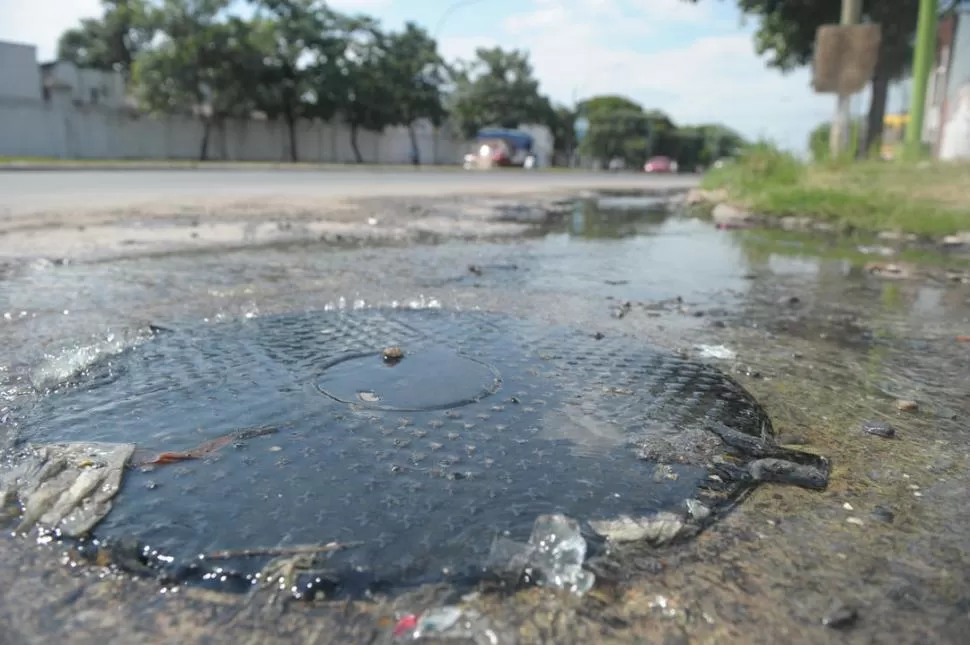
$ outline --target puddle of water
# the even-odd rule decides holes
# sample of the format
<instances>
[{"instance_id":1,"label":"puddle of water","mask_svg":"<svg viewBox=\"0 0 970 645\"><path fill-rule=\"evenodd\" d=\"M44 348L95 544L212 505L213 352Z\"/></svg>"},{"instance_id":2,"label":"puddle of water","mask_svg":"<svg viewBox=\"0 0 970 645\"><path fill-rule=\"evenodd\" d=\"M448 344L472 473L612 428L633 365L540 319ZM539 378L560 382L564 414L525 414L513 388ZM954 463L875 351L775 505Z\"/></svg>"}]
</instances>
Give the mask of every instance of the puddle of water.
<instances>
[{"instance_id":1,"label":"puddle of water","mask_svg":"<svg viewBox=\"0 0 970 645\"><path fill-rule=\"evenodd\" d=\"M870 257L766 234L719 231L702 222L618 209L585 214L540 237L499 244L448 243L433 247L334 250L322 245L134 259L98 265L57 266L9 273L0 292L0 324L0 389L20 380L43 359L114 333L172 320L236 321L310 309L434 303L448 309L503 311L543 325L566 324L588 333L625 334L666 347L725 346L735 358L708 358L734 374L768 407L779 433L789 433L835 461L829 491L815 494L780 487L758 492L700 544L631 558L625 571L651 594L661 587L680 623L643 610L650 599L639 591L604 612L613 624L646 625L652 641L687 632L693 641L732 642L739 634L806 633L805 640L826 640L820 617L836 595L859 604L862 618L853 628L859 640L904 643L951 642L940 635L967 619L970 539L965 501L959 496L970 472L970 445L965 420L970 410L965 384L970 374L970 344L956 339L970 333L970 289L966 285L884 280L857 270ZM540 613L521 618L522 598L491 606L496 618L517 624L532 621L546 630ZM569 426L562 434L588 436L588 446L612 446L613 434ZM864 434L860 424L870 419L886 421L897 431L894 440ZM30 572L0 567L0 579L25 585ZM906 396L920 405L916 411L897 411L894 398ZM625 640L646 640L632 627L618 631ZM238 453L240 457L269 442L260 437ZM574 631L595 638L605 626L593 615L594 632ZM613 315L627 300L633 304L623 316ZM565 460L578 464L582 457L569 453Z\"/></svg>"}]
</instances>

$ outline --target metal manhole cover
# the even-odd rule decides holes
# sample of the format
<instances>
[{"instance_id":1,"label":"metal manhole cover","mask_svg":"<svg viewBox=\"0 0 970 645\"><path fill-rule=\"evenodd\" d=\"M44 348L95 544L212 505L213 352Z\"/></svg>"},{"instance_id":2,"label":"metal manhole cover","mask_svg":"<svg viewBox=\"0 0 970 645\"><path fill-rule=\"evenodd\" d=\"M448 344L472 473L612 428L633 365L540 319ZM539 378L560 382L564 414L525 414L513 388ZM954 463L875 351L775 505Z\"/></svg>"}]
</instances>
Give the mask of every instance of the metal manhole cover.
<instances>
[{"instance_id":1,"label":"metal manhole cover","mask_svg":"<svg viewBox=\"0 0 970 645\"><path fill-rule=\"evenodd\" d=\"M561 512L590 522L669 511L683 515L692 503L714 508L728 503L752 482L735 465L718 461L735 445L763 458L772 429L766 413L741 386L714 368L620 337L593 338L589 333L490 314L419 310L365 310L349 312L313 312L175 329L112 360L113 379L98 379L96 373L39 400L21 419L21 436L32 443L101 441L137 444L136 467L128 473L114 507L93 532L104 537L133 536L178 562L191 562L198 554L217 550L355 541L357 547L333 554L328 563L335 571L368 571L402 584L441 579L446 571L466 571L481 565L496 534L525 541L538 514ZM382 350L399 347L405 356L393 367L383 364ZM266 560L244 558L226 565L256 571Z\"/></svg>"}]
</instances>

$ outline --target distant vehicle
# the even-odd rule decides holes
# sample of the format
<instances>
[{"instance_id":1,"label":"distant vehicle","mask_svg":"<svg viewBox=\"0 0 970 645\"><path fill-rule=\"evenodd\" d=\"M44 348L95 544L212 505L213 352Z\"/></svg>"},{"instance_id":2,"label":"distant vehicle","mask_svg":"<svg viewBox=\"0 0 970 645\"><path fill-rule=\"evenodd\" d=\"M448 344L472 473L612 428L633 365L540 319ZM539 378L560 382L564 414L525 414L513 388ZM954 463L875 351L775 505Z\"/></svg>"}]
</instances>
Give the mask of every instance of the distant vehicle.
<instances>
[{"instance_id":1,"label":"distant vehicle","mask_svg":"<svg viewBox=\"0 0 970 645\"><path fill-rule=\"evenodd\" d=\"M676 173L678 169L677 161L665 156L655 156L648 160L644 166L644 171L648 173Z\"/></svg>"},{"instance_id":2,"label":"distant vehicle","mask_svg":"<svg viewBox=\"0 0 970 645\"><path fill-rule=\"evenodd\" d=\"M626 165L625 160L621 157L613 157L609 162L608 166L608 170L612 172L616 172L625 169Z\"/></svg>"},{"instance_id":3,"label":"distant vehicle","mask_svg":"<svg viewBox=\"0 0 970 645\"><path fill-rule=\"evenodd\" d=\"M489 128L478 131L476 139L478 149L477 154L473 153L466 154L464 158L464 169L498 167L520 167L531 170L537 166L537 158L533 151L534 140L532 136L524 132L513 130Z\"/></svg>"}]
</instances>

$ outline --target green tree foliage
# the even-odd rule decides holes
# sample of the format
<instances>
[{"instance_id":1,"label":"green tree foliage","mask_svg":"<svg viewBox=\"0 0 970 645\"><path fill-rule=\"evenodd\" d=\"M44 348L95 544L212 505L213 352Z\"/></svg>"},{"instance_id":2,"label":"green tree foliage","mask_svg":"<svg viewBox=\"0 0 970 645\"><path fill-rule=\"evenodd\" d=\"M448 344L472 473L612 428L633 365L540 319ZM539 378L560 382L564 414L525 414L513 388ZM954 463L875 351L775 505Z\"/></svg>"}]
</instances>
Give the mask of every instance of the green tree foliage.
<instances>
[{"instance_id":1,"label":"green tree foliage","mask_svg":"<svg viewBox=\"0 0 970 645\"><path fill-rule=\"evenodd\" d=\"M746 15L758 18L760 23L754 39L756 52L767 57L768 65L785 72L811 64L814 54L816 32L821 25L840 23L842 0L736 0L738 8ZM881 138L889 83L907 73L912 59L913 43L918 16L919 0L863 0L863 21L881 24L882 35L878 62L872 78L872 92L867 120L866 137L862 150L873 149Z\"/></svg>"},{"instance_id":2,"label":"green tree foliage","mask_svg":"<svg viewBox=\"0 0 970 645\"><path fill-rule=\"evenodd\" d=\"M395 109L389 116L389 123L407 126L412 147L415 154L419 154L414 124L419 119L428 119L436 126L440 126L447 115L445 104L445 89L449 79L448 67L437 50L437 44L424 29L409 21L400 33L392 33L385 38L386 62L383 71L383 82L391 91L390 106ZM414 161L421 163L418 156Z\"/></svg>"},{"instance_id":3,"label":"green tree foliage","mask_svg":"<svg viewBox=\"0 0 970 645\"><path fill-rule=\"evenodd\" d=\"M264 48L264 64L260 72L260 91L257 97L258 108L272 119L282 119L288 128L290 159L295 162L299 159L296 135L297 122L301 118L331 118L343 104L346 87L346 71L341 69L342 54L347 50L346 20L320 0L252 0L262 31L260 40Z\"/></svg>"},{"instance_id":4,"label":"green tree foliage","mask_svg":"<svg viewBox=\"0 0 970 645\"><path fill-rule=\"evenodd\" d=\"M638 166L651 156L662 155L675 159L682 168L689 169L699 165L708 165L718 158L732 155L746 143L737 132L716 124L677 127L666 114L658 110L645 110L637 103L623 96L607 95L592 98L579 104L579 113L589 118L590 128L580 146L581 154L606 162L617 157L622 159L629 165Z\"/></svg>"},{"instance_id":5,"label":"green tree foliage","mask_svg":"<svg viewBox=\"0 0 970 645\"><path fill-rule=\"evenodd\" d=\"M360 20L356 25L343 60L347 85L347 91L343 98L340 110L350 126L351 146L358 164L364 161L359 149L358 138L360 129L379 132L396 121L401 109L395 102L397 96L394 88L387 78L392 65L387 49L387 39L370 20Z\"/></svg>"},{"instance_id":6,"label":"green tree foliage","mask_svg":"<svg viewBox=\"0 0 970 645\"><path fill-rule=\"evenodd\" d=\"M202 119L203 129L199 158L204 161L207 157L212 125L221 125L229 117L246 117L253 108L263 55L256 46L252 24L235 17L222 19L230 0L165 0L156 15L157 24L164 36L161 43L139 55L132 68L135 93L151 111L161 113L192 113Z\"/></svg>"},{"instance_id":7,"label":"green tree foliage","mask_svg":"<svg viewBox=\"0 0 970 645\"><path fill-rule=\"evenodd\" d=\"M648 154L667 154L683 161L711 158L711 140L722 140L706 131L714 126L679 129L663 112L647 110L623 97L599 97L574 108L554 104L541 92L527 52L480 48L470 61L444 62L435 41L424 29L410 22L397 31L383 31L378 21L366 15L348 15L332 10L325 0L246 0L247 16L240 15L240 3L233 0L102 0L103 14L63 33L59 42L59 57L83 67L118 70L127 76L134 95L149 112L193 114L203 121L199 158L209 157L211 133L231 119L246 119L259 115L286 124L290 160L299 160L297 125L302 120L330 121L339 117L348 123L355 160L364 161L358 141L361 130L379 132L395 124L407 128L413 151L418 151L415 123L425 118L437 127L448 121L457 132L470 139L481 128L491 126L514 128L527 124L547 125L554 138L556 157L567 158L576 152L575 121L581 112L594 122L581 151L602 158L620 156L638 165Z\"/></svg>"},{"instance_id":8,"label":"green tree foliage","mask_svg":"<svg viewBox=\"0 0 970 645\"><path fill-rule=\"evenodd\" d=\"M466 137L470 137L483 127L493 127L514 128L527 123L552 123L554 111L548 98L541 94L527 53L515 50L507 51L496 48L478 48L475 58L456 67L455 74L455 89L451 111L459 131Z\"/></svg>"},{"instance_id":9,"label":"green tree foliage","mask_svg":"<svg viewBox=\"0 0 970 645\"><path fill-rule=\"evenodd\" d=\"M81 67L119 71L128 76L135 57L150 44L156 32L155 10L151 3L144 0L102 0L103 16L98 19L83 19L78 27L67 30L58 38L57 59L70 61Z\"/></svg>"}]
</instances>

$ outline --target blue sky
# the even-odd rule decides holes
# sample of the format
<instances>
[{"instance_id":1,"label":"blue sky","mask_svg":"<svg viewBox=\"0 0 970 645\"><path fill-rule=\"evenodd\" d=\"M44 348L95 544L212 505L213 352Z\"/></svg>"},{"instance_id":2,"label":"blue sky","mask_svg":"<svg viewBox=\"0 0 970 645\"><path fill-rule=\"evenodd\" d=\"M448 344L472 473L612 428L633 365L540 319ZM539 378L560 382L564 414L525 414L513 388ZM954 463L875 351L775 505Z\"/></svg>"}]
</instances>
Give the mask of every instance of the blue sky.
<instances>
[{"instance_id":1,"label":"blue sky","mask_svg":"<svg viewBox=\"0 0 970 645\"><path fill-rule=\"evenodd\" d=\"M543 91L562 104L600 93L622 93L646 106L666 111L676 123L722 122L751 137L767 136L787 148L804 152L809 131L834 112L835 97L814 94L809 87L810 72L804 69L786 76L768 68L755 54L751 35L757 26L751 22L744 26L732 0L701 0L697 5L681 0L331 0L330 5L344 11L368 13L381 19L385 26L394 29L410 19L437 33L442 52L448 57L471 57L476 47L496 45L529 50ZM37 44L40 59L52 57L58 35L82 17L99 14L99 0L0 0L0 39ZM854 99L853 112L863 113L868 105L865 92ZM900 108L900 96L892 95L889 108L892 112Z\"/></svg>"}]
</instances>

